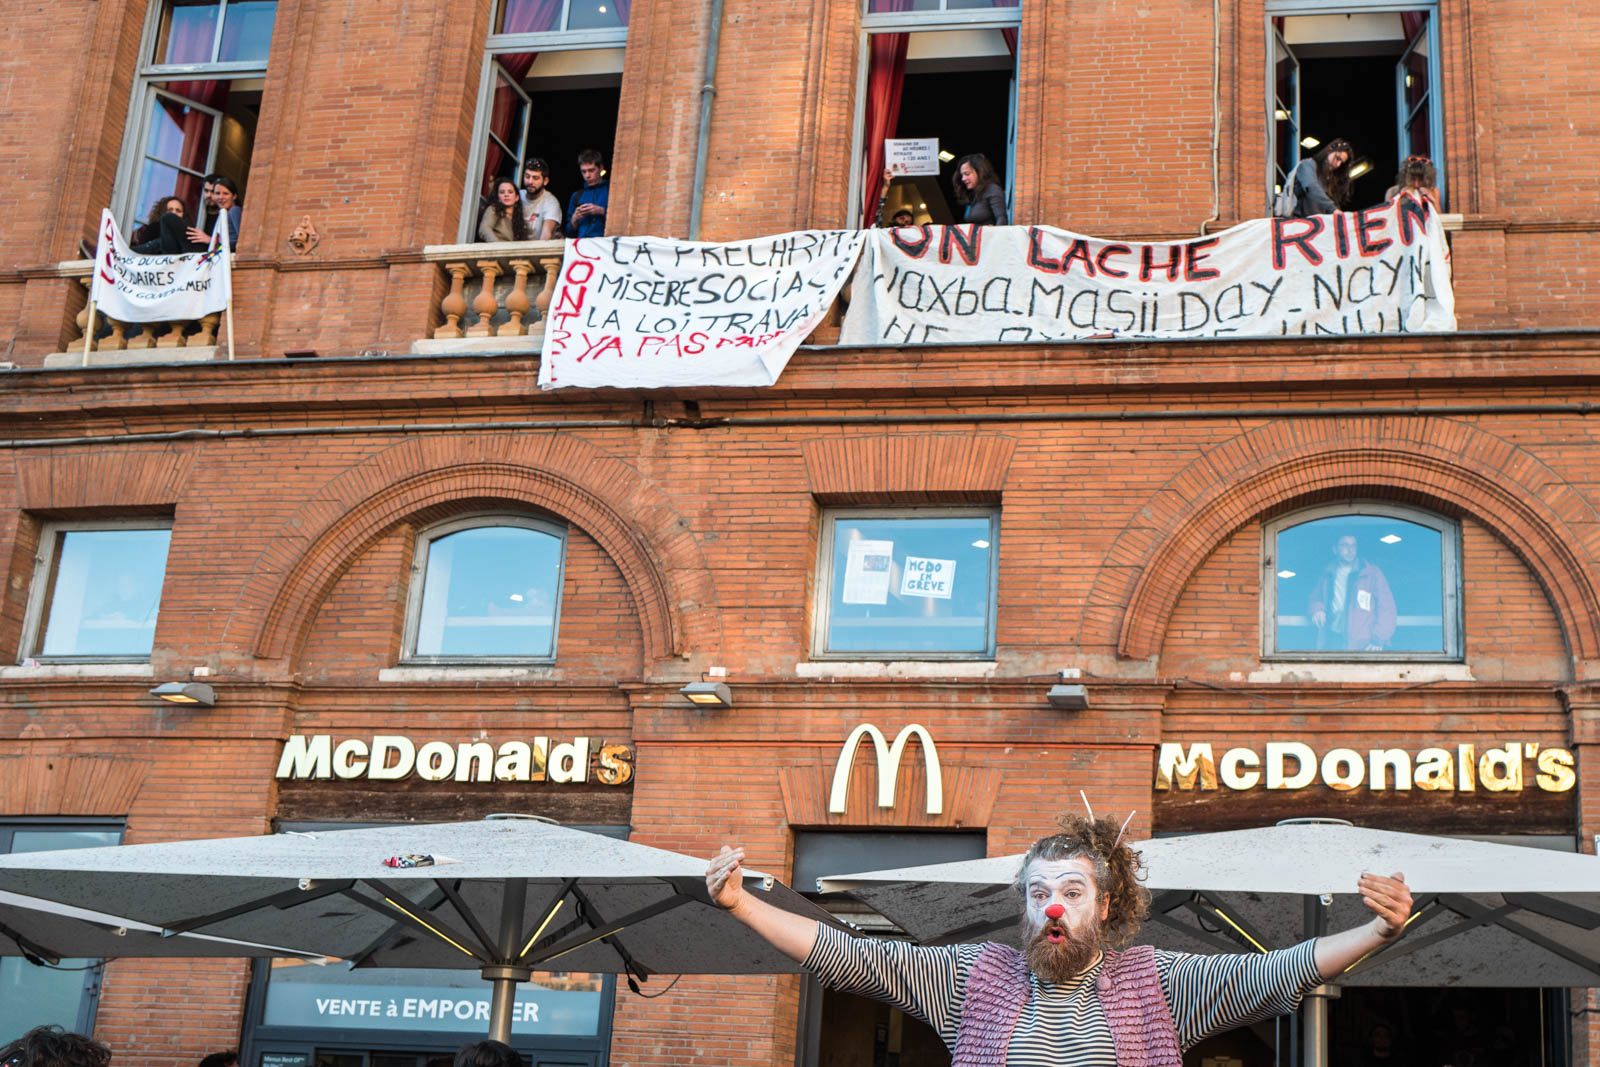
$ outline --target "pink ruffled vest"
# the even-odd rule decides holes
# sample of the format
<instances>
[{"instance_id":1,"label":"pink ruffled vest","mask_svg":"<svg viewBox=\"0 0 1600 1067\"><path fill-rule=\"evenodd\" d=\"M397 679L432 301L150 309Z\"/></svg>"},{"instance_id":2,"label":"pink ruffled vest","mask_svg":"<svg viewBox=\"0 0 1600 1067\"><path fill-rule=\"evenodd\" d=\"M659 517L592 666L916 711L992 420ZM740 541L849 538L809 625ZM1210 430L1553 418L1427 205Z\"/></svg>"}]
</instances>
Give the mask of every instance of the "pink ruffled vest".
<instances>
[{"instance_id":1,"label":"pink ruffled vest","mask_svg":"<svg viewBox=\"0 0 1600 1067\"><path fill-rule=\"evenodd\" d=\"M1153 948L1141 946L1122 952L1108 952L1096 985L1099 998L1112 1035L1119 1067L1183 1067L1175 1024L1161 988ZM981 951L970 972L951 1067L1004 1067L1009 1042L1028 996L1028 968L1023 953L1002 944L990 943Z\"/></svg>"}]
</instances>

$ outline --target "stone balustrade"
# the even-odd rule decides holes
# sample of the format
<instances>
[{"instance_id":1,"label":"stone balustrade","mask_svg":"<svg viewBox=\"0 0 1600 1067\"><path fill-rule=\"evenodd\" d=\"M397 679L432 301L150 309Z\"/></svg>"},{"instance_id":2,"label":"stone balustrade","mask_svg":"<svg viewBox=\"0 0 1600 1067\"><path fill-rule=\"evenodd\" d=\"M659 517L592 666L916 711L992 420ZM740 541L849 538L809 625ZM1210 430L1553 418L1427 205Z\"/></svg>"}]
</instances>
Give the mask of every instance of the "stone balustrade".
<instances>
[{"instance_id":1,"label":"stone balustrade","mask_svg":"<svg viewBox=\"0 0 1600 1067\"><path fill-rule=\"evenodd\" d=\"M436 264L447 287L438 309L439 324L432 330L431 339L415 343L415 352L446 351L476 348L537 348L543 337L543 320L548 309L564 251L564 241L544 241L428 246L423 249L423 260Z\"/></svg>"},{"instance_id":2,"label":"stone balustrade","mask_svg":"<svg viewBox=\"0 0 1600 1067\"><path fill-rule=\"evenodd\" d=\"M85 291L85 303L76 316L76 330L63 351L46 355L44 362L45 367L151 362L205 361L218 358L218 332L221 326L222 313L214 313L197 320L179 320L144 323L130 323L110 318L96 311L95 336L86 347L85 338L89 313L87 293L93 268L92 259L59 262L55 270L59 276L75 280Z\"/></svg>"}]
</instances>

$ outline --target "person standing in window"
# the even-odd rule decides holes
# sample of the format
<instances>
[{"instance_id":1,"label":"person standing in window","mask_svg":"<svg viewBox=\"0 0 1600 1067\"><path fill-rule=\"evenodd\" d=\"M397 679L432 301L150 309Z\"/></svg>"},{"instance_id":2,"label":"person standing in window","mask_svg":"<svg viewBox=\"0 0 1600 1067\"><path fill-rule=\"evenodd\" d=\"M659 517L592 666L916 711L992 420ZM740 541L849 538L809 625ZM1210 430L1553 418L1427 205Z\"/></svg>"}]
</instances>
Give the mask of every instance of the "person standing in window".
<instances>
[{"instance_id":1,"label":"person standing in window","mask_svg":"<svg viewBox=\"0 0 1600 1067\"><path fill-rule=\"evenodd\" d=\"M963 221L970 224L983 225L1008 225L1008 217L1004 192L992 165L984 154L965 155L958 163L953 179L953 186L957 202L965 207Z\"/></svg>"},{"instance_id":2,"label":"person standing in window","mask_svg":"<svg viewBox=\"0 0 1600 1067\"><path fill-rule=\"evenodd\" d=\"M532 239L527 220L522 207L521 196L515 182L508 178L501 178L495 182L495 199L484 209L478 228L479 240L486 242L526 241Z\"/></svg>"},{"instance_id":3,"label":"person standing in window","mask_svg":"<svg viewBox=\"0 0 1600 1067\"><path fill-rule=\"evenodd\" d=\"M1431 203L1435 212L1442 212L1441 196L1437 186L1437 175L1436 168L1427 157L1414 155L1406 158L1399 169L1394 184L1385 192L1385 201L1392 201L1402 194L1412 195Z\"/></svg>"},{"instance_id":4,"label":"person standing in window","mask_svg":"<svg viewBox=\"0 0 1600 1067\"><path fill-rule=\"evenodd\" d=\"M550 175L549 166L542 158L532 157L524 164L522 200L523 210L532 240L550 240L557 236L562 219L562 212L558 201L548 190Z\"/></svg>"},{"instance_id":5,"label":"person standing in window","mask_svg":"<svg viewBox=\"0 0 1600 1067\"><path fill-rule=\"evenodd\" d=\"M134 232L131 251L140 255L173 255L203 252L207 246L189 240L185 203L175 195L156 202L146 223Z\"/></svg>"},{"instance_id":6,"label":"person standing in window","mask_svg":"<svg viewBox=\"0 0 1600 1067\"><path fill-rule=\"evenodd\" d=\"M569 199L566 229L567 236L576 238L604 236L609 196L609 188L600 153L593 150L583 150L577 157L581 176L585 184L583 188L573 193Z\"/></svg>"},{"instance_id":7,"label":"person standing in window","mask_svg":"<svg viewBox=\"0 0 1600 1067\"><path fill-rule=\"evenodd\" d=\"M216 207L216 216L207 218L220 219L224 214L227 220L230 248L237 252L239 230L242 217L242 206L239 202L239 191L236 183L227 176L217 175L212 178L211 199ZM200 243L208 246L216 223L213 219L210 230L203 230L197 227L189 227L188 238L192 243Z\"/></svg>"},{"instance_id":8,"label":"person standing in window","mask_svg":"<svg viewBox=\"0 0 1600 1067\"><path fill-rule=\"evenodd\" d=\"M1334 559L1326 566L1311 594L1307 612L1318 631L1317 649L1345 650L1375 652L1383 650L1393 636L1397 622L1396 605L1388 583L1381 569L1359 556L1357 537L1347 533L1339 537L1333 548Z\"/></svg>"},{"instance_id":9,"label":"person standing in window","mask_svg":"<svg viewBox=\"0 0 1600 1067\"><path fill-rule=\"evenodd\" d=\"M1351 180L1349 172L1353 154L1350 144L1342 138L1337 138L1325 145L1313 156L1301 161L1294 171L1291 179L1296 197L1295 218L1334 212L1346 206L1350 196Z\"/></svg>"}]
</instances>

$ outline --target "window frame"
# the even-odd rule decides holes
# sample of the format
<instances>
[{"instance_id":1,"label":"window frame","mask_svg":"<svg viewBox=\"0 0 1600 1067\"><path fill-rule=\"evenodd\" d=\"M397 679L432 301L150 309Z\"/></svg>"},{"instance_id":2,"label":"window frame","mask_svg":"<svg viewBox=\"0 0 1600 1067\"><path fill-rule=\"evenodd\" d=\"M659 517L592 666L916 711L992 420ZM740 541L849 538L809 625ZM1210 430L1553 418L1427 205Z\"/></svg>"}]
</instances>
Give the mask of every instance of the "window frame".
<instances>
[{"instance_id":1,"label":"window frame","mask_svg":"<svg viewBox=\"0 0 1600 1067\"><path fill-rule=\"evenodd\" d=\"M151 655L120 655L104 654L82 655L46 655L42 653L47 595L52 583L58 535L64 533L127 530L172 530L172 518L153 517L80 521L52 520L41 523L17 659L18 664L33 660L41 664L130 663L144 664L151 662ZM164 592L157 601L157 624L165 588L166 566L164 561L160 589ZM170 561L170 536L167 561Z\"/></svg>"},{"instance_id":2,"label":"window frame","mask_svg":"<svg viewBox=\"0 0 1600 1067\"><path fill-rule=\"evenodd\" d=\"M862 0L860 30L858 34L857 66L852 115L851 156L845 223L847 228L857 224L864 182L866 102L871 50L868 46L872 35L882 33L913 33L980 29L1015 29L1019 31L1018 55L1013 57L1010 98L1008 110L1008 139L1005 184L1007 211L1011 214L1015 184L1015 167L1022 15L1021 0L1016 6L1003 8L944 9L866 14L867 0Z\"/></svg>"},{"instance_id":3,"label":"window frame","mask_svg":"<svg viewBox=\"0 0 1600 1067\"><path fill-rule=\"evenodd\" d=\"M0 816L0 855L11 855L16 831L116 831L119 845L127 833L125 819L99 816L55 816ZM103 980L104 959L96 959L84 968L75 1033L93 1034Z\"/></svg>"},{"instance_id":4,"label":"window frame","mask_svg":"<svg viewBox=\"0 0 1600 1067\"><path fill-rule=\"evenodd\" d=\"M1264 15L1265 32L1264 61L1265 82L1264 119L1266 128L1264 186L1266 193L1264 214L1270 217L1276 195L1277 133L1275 116L1276 86L1273 18L1316 15L1401 13L1423 11L1427 13L1428 61L1430 125L1429 132L1429 155L1436 168L1438 188L1442 197L1448 196L1443 121L1444 114L1439 101L1442 67L1438 0L1416 0L1408 3L1395 0L1266 0ZM1403 123L1396 131L1397 147L1406 134ZM1293 154L1294 166L1303 158L1297 143ZM1407 40L1401 57L1410 51L1414 42ZM1410 151L1400 151L1398 158L1403 160ZM1297 116L1297 133L1304 135ZM1399 95L1397 90L1396 108L1399 112Z\"/></svg>"},{"instance_id":5,"label":"window frame","mask_svg":"<svg viewBox=\"0 0 1600 1067\"><path fill-rule=\"evenodd\" d=\"M1262 523L1260 617L1260 655L1263 662L1456 663L1465 662L1465 639L1462 612L1461 526L1458 521L1440 513L1381 500L1358 500L1293 510ZM1396 650L1369 652L1357 650L1277 650L1277 539L1281 531L1315 521L1374 515L1428 528L1440 533L1441 543L1443 652Z\"/></svg>"},{"instance_id":6,"label":"window frame","mask_svg":"<svg viewBox=\"0 0 1600 1067\"><path fill-rule=\"evenodd\" d=\"M574 31L566 30L508 34L490 32L487 37L472 131L468 170L462 193L457 242L463 244L475 243L479 212L479 192L483 177L483 163L489 142L491 117L497 74L497 57L508 54L626 49L629 27ZM531 95L519 84L512 87L526 104L524 128L521 137L524 156L516 161L519 168L526 159L527 130L533 118ZM490 26L498 18L503 0L497 0L491 15ZM569 3L564 0L561 19L567 19ZM614 159L606 163L614 167Z\"/></svg>"},{"instance_id":7,"label":"window frame","mask_svg":"<svg viewBox=\"0 0 1600 1067\"><path fill-rule=\"evenodd\" d=\"M110 209L127 236L143 217L146 204L137 203L138 184L158 92L183 99L157 84L193 80L240 80L266 77L271 55L260 62L248 61L173 64L155 63L152 58L168 0L154 0L148 6L138 52L139 59L131 89L123 139L114 178ZM204 174L213 173L220 139L221 114L214 118ZM219 46L230 0L219 0L219 18L212 45L214 55ZM277 15L275 11L273 45L279 42ZM243 182L243 175L234 179Z\"/></svg>"},{"instance_id":8,"label":"window frame","mask_svg":"<svg viewBox=\"0 0 1600 1067\"><path fill-rule=\"evenodd\" d=\"M820 517L809 657L811 661L893 662L936 661L992 661L996 655L999 561L1002 510L1000 504L971 506L825 507ZM838 522L840 518L889 520L947 518L986 518L989 522L989 581L986 611L986 648L975 652L934 652L918 650L867 651L863 650L829 651L828 644L833 588L833 558Z\"/></svg>"},{"instance_id":9,"label":"window frame","mask_svg":"<svg viewBox=\"0 0 1600 1067\"><path fill-rule=\"evenodd\" d=\"M498 513L484 513L460 517L432 525L418 532L413 549L406 603L406 611L398 666L418 666L553 665L559 657L559 635L567 549L569 544L570 525L533 516ZM559 563L552 609L551 650L549 656L450 655L444 656L417 655L416 650L429 553L433 543L451 535L469 530L502 527L523 528L557 537L560 543Z\"/></svg>"}]
</instances>

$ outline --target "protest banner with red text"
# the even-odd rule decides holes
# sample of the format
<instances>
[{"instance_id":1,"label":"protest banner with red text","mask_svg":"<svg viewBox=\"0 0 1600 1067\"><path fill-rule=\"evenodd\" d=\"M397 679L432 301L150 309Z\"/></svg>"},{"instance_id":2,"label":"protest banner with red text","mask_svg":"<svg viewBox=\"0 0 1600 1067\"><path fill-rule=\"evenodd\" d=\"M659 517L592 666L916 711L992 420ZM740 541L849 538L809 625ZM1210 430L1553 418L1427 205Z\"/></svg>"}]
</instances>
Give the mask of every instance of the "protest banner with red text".
<instances>
[{"instance_id":1,"label":"protest banner with red text","mask_svg":"<svg viewBox=\"0 0 1600 1067\"><path fill-rule=\"evenodd\" d=\"M822 321L857 260L866 235L856 231L804 231L721 245L650 237L582 238L568 242L545 322L539 381L544 388L605 386L639 388L683 385L767 386L774 383L801 342Z\"/></svg>"},{"instance_id":2,"label":"protest banner with red text","mask_svg":"<svg viewBox=\"0 0 1600 1067\"><path fill-rule=\"evenodd\" d=\"M206 252L176 255L134 255L122 237L110 211L103 210L90 295L98 312L112 319L127 322L192 321L226 309L231 299L231 267L226 218L220 222Z\"/></svg>"},{"instance_id":3,"label":"protest banner with red text","mask_svg":"<svg viewBox=\"0 0 1600 1067\"><path fill-rule=\"evenodd\" d=\"M1290 219L1254 219L1211 236L1161 243L1116 242L1047 227L924 226L872 231L855 277L841 338L843 344L889 344L953 342L1036 343L1093 338L1161 338L1390 333L1456 329L1448 250L1437 213L1422 199L1403 197L1367 211Z\"/></svg>"}]
</instances>

